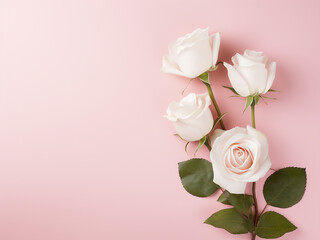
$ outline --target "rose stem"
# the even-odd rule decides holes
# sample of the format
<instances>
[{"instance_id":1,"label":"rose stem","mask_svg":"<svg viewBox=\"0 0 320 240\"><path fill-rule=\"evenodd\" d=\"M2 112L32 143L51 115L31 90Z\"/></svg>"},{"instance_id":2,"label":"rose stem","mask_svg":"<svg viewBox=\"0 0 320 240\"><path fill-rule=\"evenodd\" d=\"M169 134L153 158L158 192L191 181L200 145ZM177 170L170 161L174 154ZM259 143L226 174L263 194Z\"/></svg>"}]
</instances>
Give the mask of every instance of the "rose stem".
<instances>
[{"instance_id":1,"label":"rose stem","mask_svg":"<svg viewBox=\"0 0 320 240\"><path fill-rule=\"evenodd\" d=\"M212 148L211 147L207 140L206 139L205 143L204 143L207 148L208 148L209 152L210 152Z\"/></svg>"},{"instance_id":2,"label":"rose stem","mask_svg":"<svg viewBox=\"0 0 320 240\"><path fill-rule=\"evenodd\" d=\"M256 182L253 182L252 185L252 191L254 203L254 223L255 227L257 225L258 211L258 204L256 194ZM255 128L256 128L255 119L255 103L254 101L251 105L251 117L252 127ZM252 232L252 236L251 240L255 240L256 236L256 233L254 232Z\"/></svg>"},{"instance_id":3,"label":"rose stem","mask_svg":"<svg viewBox=\"0 0 320 240\"><path fill-rule=\"evenodd\" d=\"M206 85L208 92L213 104L218 115L218 118L222 117L221 116L221 112L219 108L215 98L210 84L206 83L203 83ZM220 121L221 128L224 130L226 130L225 126L222 119Z\"/></svg>"},{"instance_id":4,"label":"rose stem","mask_svg":"<svg viewBox=\"0 0 320 240\"><path fill-rule=\"evenodd\" d=\"M255 108L255 104L254 101L251 105L251 117L252 127L255 128L256 128L255 119L255 110L254 106Z\"/></svg>"},{"instance_id":5,"label":"rose stem","mask_svg":"<svg viewBox=\"0 0 320 240\"><path fill-rule=\"evenodd\" d=\"M256 228L257 223L258 209L258 205L256 195L256 182L253 182L252 186L252 190L254 202L254 225ZM253 233L252 231L252 240L255 240L256 236L255 230Z\"/></svg>"},{"instance_id":6,"label":"rose stem","mask_svg":"<svg viewBox=\"0 0 320 240\"><path fill-rule=\"evenodd\" d=\"M266 209L268 205L267 203L261 212L259 216L259 218L260 218L262 214L263 214Z\"/></svg>"}]
</instances>

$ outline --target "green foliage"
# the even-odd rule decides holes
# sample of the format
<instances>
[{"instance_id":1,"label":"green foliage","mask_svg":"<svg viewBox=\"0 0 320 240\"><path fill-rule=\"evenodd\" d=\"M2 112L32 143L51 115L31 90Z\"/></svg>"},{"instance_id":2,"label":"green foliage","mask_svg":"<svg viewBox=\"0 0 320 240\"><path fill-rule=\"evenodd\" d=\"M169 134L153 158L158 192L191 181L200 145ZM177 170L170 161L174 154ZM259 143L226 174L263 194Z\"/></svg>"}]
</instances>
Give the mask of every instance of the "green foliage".
<instances>
[{"instance_id":1,"label":"green foliage","mask_svg":"<svg viewBox=\"0 0 320 240\"><path fill-rule=\"evenodd\" d=\"M248 96L247 99L245 108L243 112L245 112L248 107L251 106L252 103L253 105L254 101L254 97L252 96Z\"/></svg>"},{"instance_id":2,"label":"green foliage","mask_svg":"<svg viewBox=\"0 0 320 240\"><path fill-rule=\"evenodd\" d=\"M227 200L233 207L248 216L252 209L251 208L253 204L253 198L251 195L241 194L232 194L227 191L224 192L224 193L227 199Z\"/></svg>"},{"instance_id":3,"label":"green foliage","mask_svg":"<svg viewBox=\"0 0 320 240\"><path fill-rule=\"evenodd\" d=\"M195 158L179 163L179 173L181 180L182 184L186 191L195 196L202 197L206 197L212 195L220 187L213 182L213 171L211 162L207 160L199 158Z\"/></svg>"},{"instance_id":4,"label":"green foliage","mask_svg":"<svg viewBox=\"0 0 320 240\"><path fill-rule=\"evenodd\" d=\"M185 151L187 154L187 148L190 142L187 142L185 146Z\"/></svg>"},{"instance_id":5,"label":"green foliage","mask_svg":"<svg viewBox=\"0 0 320 240\"><path fill-rule=\"evenodd\" d=\"M206 72L202 74L198 77L201 79L202 83L203 82L207 84L210 84L209 79L209 74L210 73Z\"/></svg>"},{"instance_id":6,"label":"green foliage","mask_svg":"<svg viewBox=\"0 0 320 240\"><path fill-rule=\"evenodd\" d=\"M228 89L234 93L234 94L239 95L234 88L226 86L221 86L223 87L227 89Z\"/></svg>"},{"instance_id":7,"label":"green foliage","mask_svg":"<svg viewBox=\"0 0 320 240\"><path fill-rule=\"evenodd\" d=\"M283 208L287 208L292 206L299 202L302 198L304 194L306 186L306 173L305 168L287 167L289 168L284 168L277 171L270 176L269 176L264 185L263 192L266 202L270 205L276 207Z\"/></svg>"},{"instance_id":8,"label":"green foliage","mask_svg":"<svg viewBox=\"0 0 320 240\"><path fill-rule=\"evenodd\" d=\"M225 193L222 193L217 200L218 201L223 204L227 205L231 205L231 203L229 202Z\"/></svg>"},{"instance_id":9,"label":"green foliage","mask_svg":"<svg viewBox=\"0 0 320 240\"><path fill-rule=\"evenodd\" d=\"M253 232L255 229L254 220L253 222L252 215L250 218L246 219L247 224L248 228L249 233L250 232Z\"/></svg>"},{"instance_id":10,"label":"green foliage","mask_svg":"<svg viewBox=\"0 0 320 240\"><path fill-rule=\"evenodd\" d=\"M260 97L260 95L256 94L257 95L253 95L247 96L246 101L245 109L242 111L245 112L246 110L249 106L253 106L257 104L258 104Z\"/></svg>"},{"instance_id":11,"label":"green foliage","mask_svg":"<svg viewBox=\"0 0 320 240\"><path fill-rule=\"evenodd\" d=\"M227 205L231 205L236 209L243 213L247 216L252 212L253 198L251 195L243 194L232 194L225 190L220 196L217 200L218 201L222 203Z\"/></svg>"},{"instance_id":12,"label":"green foliage","mask_svg":"<svg viewBox=\"0 0 320 240\"><path fill-rule=\"evenodd\" d=\"M278 90L270 89L269 88L268 92L280 92Z\"/></svg>"},{"instance_id":13,"label":"green foliage","mask_svg":"<svg viewBox=\"0 0 320 240\"><path fill-rule=\"evenodd\" d=\"M277 238L283 236L284 234L295 230L297 227L295 226L283 216L275 212L271 211L264 213L261 217L258 223L258 225L255 231L259 237L268 239Z\"/></svg>"},{"instance_id":14,"label":"green foliage","mask_svg":"<svg viewBox=\"0 0 320 240\"><path fill-rule=\"evenodd\" d=\"M249 232L248 223L241 215L237 210L233 208L228 208L230 209L224 209L217 212L210 216L205 222L205 223L213 226L218 228L222 228L229 232L233 234L242 234L247 233Z\"/></svg>"},{"instance_id":15,"label":"green foliage","mask_svg":"<svg viewBox=\"0 0 320 240\"><path fill-rule=\"evenodd\" d=\"M198 143L197 149L196 149L194 154L196 154L200 148L204 145L207 140L207 136L205 136L199 140L199 145Z\"/></svg>"},{"instance_id":16,"label":"green foliage","mask_svg":"<svg viewBox=\"0 0 320 240\"><path fill-rule=\"evenodd\" d=\"M211 130L212 131L222 119L227 113L226 111L225 113L224 113L219 117L215 119L213 126Z\"/></svg>"}]
</instances>

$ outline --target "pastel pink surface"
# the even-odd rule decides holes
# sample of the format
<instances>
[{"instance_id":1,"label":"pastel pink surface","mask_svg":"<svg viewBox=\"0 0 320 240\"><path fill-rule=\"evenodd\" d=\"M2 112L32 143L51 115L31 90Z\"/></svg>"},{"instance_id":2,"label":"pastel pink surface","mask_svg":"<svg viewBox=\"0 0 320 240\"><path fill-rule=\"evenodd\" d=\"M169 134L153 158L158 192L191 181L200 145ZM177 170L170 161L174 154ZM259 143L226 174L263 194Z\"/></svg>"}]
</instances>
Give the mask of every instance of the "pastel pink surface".
<instances>
[{"instance_id":1,"label":"pastel pink surface","mask_svg":"<svg viewBox=\"0 0 320 240\"><path fill-rule=\"evenodd\" d=\"M300 203L289 209L276 209L298 226L298 230L283 236L283 240L319 239L319 192L320 94L319 41L320 2L316 0L303 1L291 0L241 0L156 1L144 0L131 1L101 0L3 0L0 9L0 170L0 240L102 240L109 239L170 240L249 239L249 235L233 236L221 229L217 229L202 223L206 218L224 206L216 202L217 195L202 200L187 194L181 185L176 164L193 156L191 145L189 157L184 151L184 143L175 137L172 124L162 117L170 101L179 100L188 80L160 72L161 58L167 51L168 43L198 27L210 27L211 32L222 31L222 41L219 60L230 62L231 56L246 49L260 50L277 63L277 73L273 88L281 92L268 95L279 100L262 102L257 107L257 127L268 136L273 167L298 166L307 168L308 182L306 194ZM223 112L229 112L224 121L228 128L250 124L249 111L242 115L244 100L229 97L231 93L220 85L229 85L226 70L219 66L212 81L216 96ZM193 81L185 92L203 93L206 89L197 81ZM263 181L259 181L258 188L261 208L264 203L261 193ZM204 149L196 156L208 158L208 152Z\"/></svg>"}]
</instances>

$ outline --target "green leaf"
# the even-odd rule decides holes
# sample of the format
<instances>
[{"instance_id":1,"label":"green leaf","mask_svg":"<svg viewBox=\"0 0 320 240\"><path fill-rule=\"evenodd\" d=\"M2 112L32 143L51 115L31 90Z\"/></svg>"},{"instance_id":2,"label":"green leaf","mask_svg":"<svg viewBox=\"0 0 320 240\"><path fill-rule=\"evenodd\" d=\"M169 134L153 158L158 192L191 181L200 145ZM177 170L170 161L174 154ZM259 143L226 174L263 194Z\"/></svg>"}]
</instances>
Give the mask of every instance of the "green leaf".
<instances>
[{"instance_id":1,"label":"green leaf","mask_svg":"<svg viewBox=\"0 0 320 240\"><path fill-rule=\"evenodd\" d=\"M267 212L266 212L261 216L257 226L256 230L255 230L258 236L262 238L268 238L266 239L277 238L283 236L284 234L295 230L298 228L294 225L283 216L275 212L271 211Z\"/></svg>"},{"instance_id":2,"label":"green leaf","mask_svg":"<svg viewBox=\"0 0 320 240\"><path fill-rule=\"evenodd\" d=\"M270 89L269 88L268 92L280 92L278 90Z\"/></svg>"},{"instance_id":3,"label":"green leaf","mask_svg":"<svg viewBox=\"0 0 320 240\"><path fill-rule=\"evenodd\" d=\"M231 205L227 198L225 193L222 193L217 200L218 201L223 204L227 205Z\"/></svg>"},{"instance_id":4,"label":"green leaf","mask_svg":"<svg viewBox=\"0 0 320 240\"><path fill-rule=\"evenodd\" d=\"M257 104L258 104L260 96L259 95L255 95L254 98L254 103Z\"/></svg>"},{"instance_id":5,"label":"green leaf","mask_svg":"<svg viewBox=\"0 0 320 240\"><path fill-rule=\"evenodd\" d=\"M205 222L205 223L213 226L218 228L222 228L229 232L233 234L241 234L248 233L248 225L247 221L243 218L239 212L233 208L228 208L230 209L224 209L217 212L210 216Z\"/></svg>"},{"instance_id":6,"label":"green leaf","mask_svg":"<svg viewBox=\"0 0 320 240\"><path fill-rule=\"evenodd\" d=\"M226 111L225 113L223 113L220 117L215 120L213 126L211 130L212 131L222 119L227 113Z\"/></svg>"},{"instance_id":7,"label":"green leaf","mask_svg":"<svg viewBox=\"0 0 320 240\"><path fill-rule=\"evenodd\" d=\"M253 232L255 230L255 226L251 215L251 218L250 218L246 220L248 228L249 233L250 232Z\"/></svg>"},{"instance_id":8,"label":"green leaf","mask_svg":"<svg viewBox=\"0 0 320 240\"><path fill-rule=\"evenodd\" d=\"M234 88L227 86L221 86L223 87L227 89L228 89L234 93L234 94L239 95Z\"/></svg>"},{"instance_id":9,"label":"green leaf","mask_svg":"<svg viewBox=\"0 0 320 240\"><path fill-rule=\"evenodd\" d=\"M196 149L194 154L196 154L199 149L203 146L207 139L207 137L205 136L199 140L199 143L197 149Z\"/></svg>"},{"instance_id":10,"label":"green leaf","mask_svg":"<svg viewBox=\"0 0 320 240\"><path fill-rule=\"evenodd\" d=\"M284 168L277 171L270 176L269 176L264 185L263 192L266 202L270 205L276 207L283 208L287 208L292 206L299 202L302 198L304 194L306 186L306 172L305 168L287 167L289 168Z\"/></svg>"},{"instance_id":11,"label":"green leaf","mask_svg":"<svg viewBox=\"0 0 320 240\"><path fill-rule=\"evenodd\" d=\"M209 79L209 74L210 73L206 72L202 74L198 77L200 78L202 82L209 84L210 84Z\"/></svg>"},{"instance_id":12,"label":"green leaf","mask_svg":"<svg viewBox=\"0 0 320 240\"><path fill-rule=\"evenodd\" d=\"M206 197L212 195L220 187L213 182L213 171L211 162L207 160L198 158L195 158L179 163L179 173L181 180L182 184L186 191L195 196L202 197Z\"/></svg>"},{"instance_id":13,"label":"green leaf","mask_svg":"<svg viewBox=\"0 0 320 240\"><path fill-rule=\"evenodd\" d=\"M245 108L243 112L245 112L248 107L252 104L254 99L253 96L248 96L247 99Z\"/></svg>"},{"instance_id":14,"label":"green leaf","mask_svg":"<svg viewBox=\"0 0 320 240\"><path fill-rule=\"evenodd\" d=\"M253 204L253 198L251 195L243 194L232 194L227 191L224 191L224 193L228 202L236 209L243 213L245 213L247 216L251 211L252 210L251 208Z\"/></svg>"}]
</instances>

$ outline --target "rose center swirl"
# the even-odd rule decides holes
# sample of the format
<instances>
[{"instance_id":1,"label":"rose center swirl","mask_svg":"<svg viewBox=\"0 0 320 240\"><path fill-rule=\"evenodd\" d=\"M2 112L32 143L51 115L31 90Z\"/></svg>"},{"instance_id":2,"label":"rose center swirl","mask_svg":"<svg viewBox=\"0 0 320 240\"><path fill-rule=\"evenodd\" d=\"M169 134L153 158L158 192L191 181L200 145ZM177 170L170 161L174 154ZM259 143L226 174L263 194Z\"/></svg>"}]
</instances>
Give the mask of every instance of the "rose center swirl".
<instances>
[{"instance_id":1,"label":"rose center swirl","mask_svg":"<svg viewBox=\"0 0 320 240\"><path fill-rule=\"evenodd\" d=\"M245 146L245 145L239 143L235 143L231 145L230 145L225 154L224 161L225 167L232 172L236 174L241 174L247 172L252 165L253 163L253 155L250 149Z\"/></svg>"}]
</instances>

